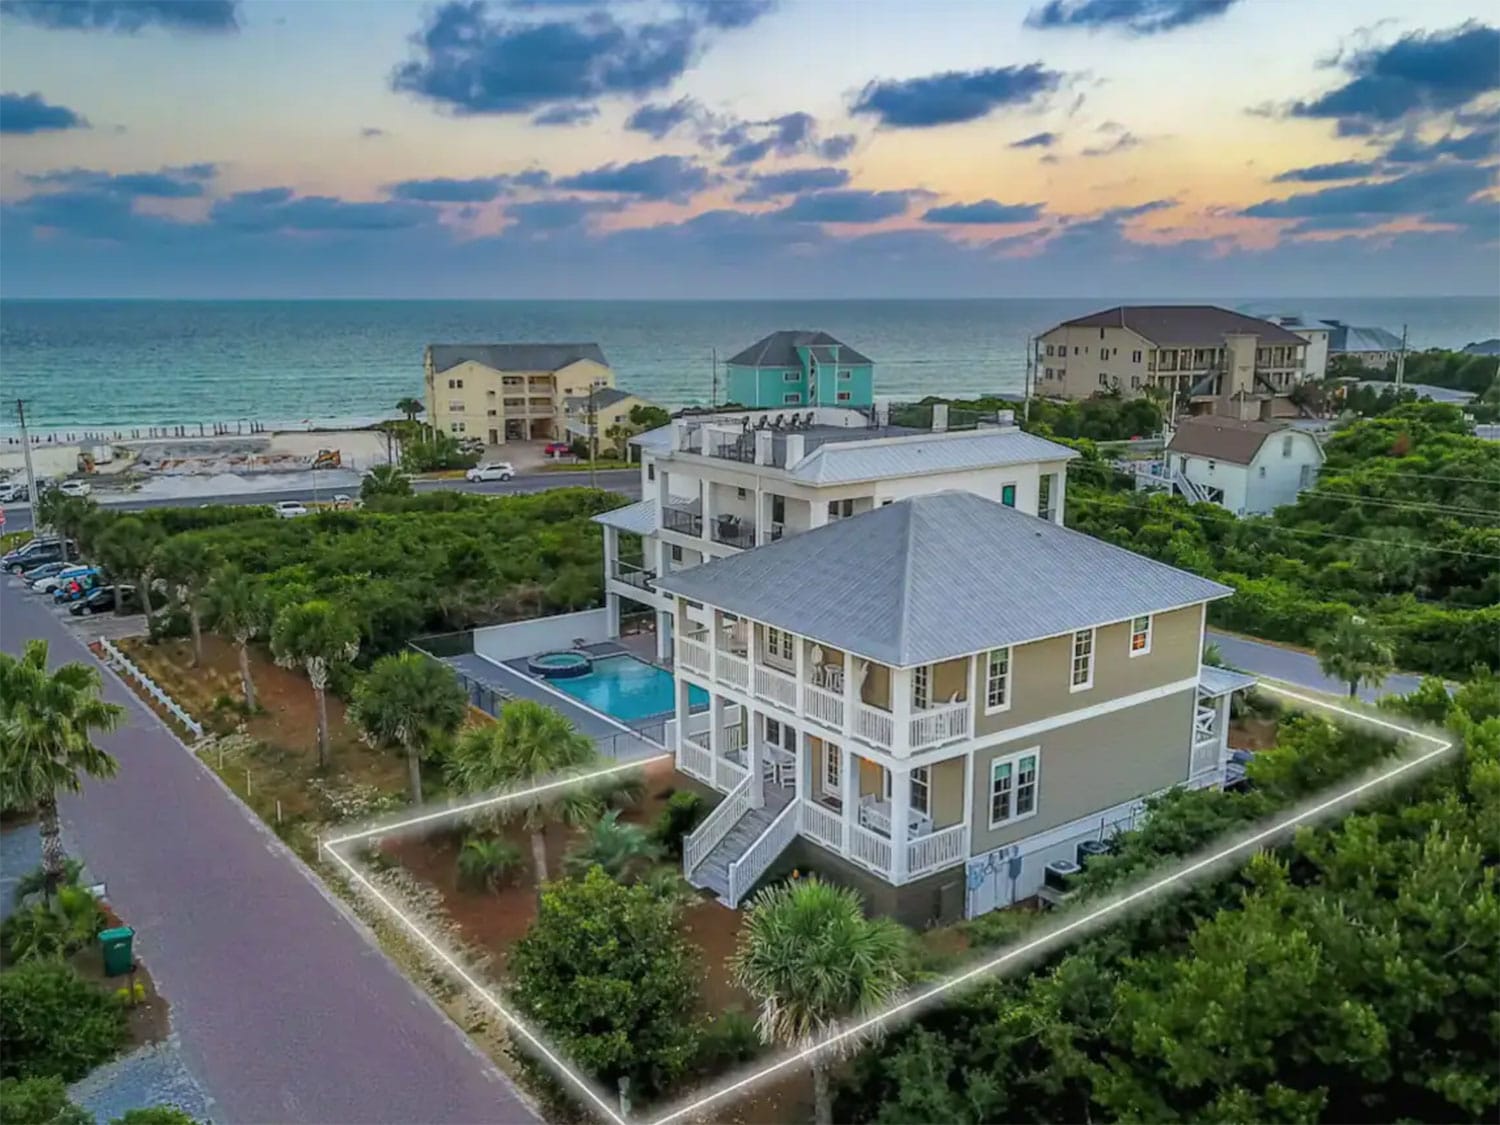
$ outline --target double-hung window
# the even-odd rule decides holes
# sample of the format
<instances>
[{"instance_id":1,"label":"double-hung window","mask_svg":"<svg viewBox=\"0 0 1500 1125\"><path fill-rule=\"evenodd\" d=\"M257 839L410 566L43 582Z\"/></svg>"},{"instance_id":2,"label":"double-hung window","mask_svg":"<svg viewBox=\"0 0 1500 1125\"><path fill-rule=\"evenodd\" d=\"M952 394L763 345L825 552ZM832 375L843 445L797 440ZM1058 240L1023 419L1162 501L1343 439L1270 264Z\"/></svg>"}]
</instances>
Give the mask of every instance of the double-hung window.
<instances>
[{"instance_id":1,"label":"double-hung window","mask_svg":"<svg viewBox=\"0 0 1500 1125\"><path fill-rule=\"evenodd\" d=\"M791 634L783 630L768 626L766 630L766 649L768 656L789 662L794 659L793 639Z\"/></svg>"},{"instance_id":2,"label":"double-hung window","mask_svg":"<svg viewBox=\"0 0 1500 1125\"><path fill-rule=\"evenodd\" d=\"M1075 631L1073 638L1071 668L1071 691L1085 690L1093 685L1094 629Z\"/></svg>"},{"instance_id":3,"label":"double-hung window","mask_svg":"<svg viewBox=\"0 0 1500 1125\"><path fill-rule=\"evenodd\" d=\"M841 796L841 749L833 744L825 743L823 761L823 788L825 795L834 796Z\"/></svg>"},{"instance_id":4,"label":"double-hung window","mask_svg":"<svg viewBox=\"0 0 1500 1125\"><path fill-rule=\"evenodd\" d=\"M929 767L914 767L910 773L909 778L910 807L914 811L930 817L930 788Z\"/></svg>"},{"instance_id":5,"label":"double-hung window","mask_svg":"<svg viewBox=\"0 0 1500 1125\"><path fill-rule=\"evenodd\" d=\"M930 706L930 666L923 665L914 668L912 674L912 706L914 710L927 710Z\"/></svg>"},{"instance_id":6,"label":"double-hung window","mask_svg":"<svg viewBox=\"0 0 1500 1125\"><path fill-rule=\"evenodd\" d=\"M1009 690L1010 680L1011 648L1007 648L991 650L988 657L986 703L986 713L994 713L1006 710L1010 707L1011 699Z\"/></svg>"},{"instance_id":7,"label":"double-hung window","mask_svg":"<svg viewBox=\"0 0 1500 1125\"><path fill-rule=\"evenodd\" d=\"M1130 645L1130 656L1134 657L1145 654L1150 652L1152 636L1152 619L1150 615L1133 618L1131 622Z\"/></svg>"},{"instance_id":8,"label":"double-hung window","mask_svg":"<svg viewBox=\"0 0 1500 1125\"><path fill-rule=\"evenodd\" d=\"M1034 748L1019 753L995 759L991 764L989 828L993 829L1036 814L1038 803L1039 750Z\"/></svg>"}]
</instances>

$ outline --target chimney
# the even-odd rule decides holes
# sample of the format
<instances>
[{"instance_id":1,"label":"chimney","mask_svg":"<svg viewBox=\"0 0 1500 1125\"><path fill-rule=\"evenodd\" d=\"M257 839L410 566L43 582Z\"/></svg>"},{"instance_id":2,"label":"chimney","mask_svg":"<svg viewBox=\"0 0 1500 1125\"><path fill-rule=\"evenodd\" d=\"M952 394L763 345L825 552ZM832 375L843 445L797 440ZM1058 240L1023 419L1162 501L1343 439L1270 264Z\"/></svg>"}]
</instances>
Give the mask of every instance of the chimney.
<instances>
[{"instance_id":1,"label":"chimney","mask_svg":"<svg viewBox=\"0 0 1500 1125\"><path fill-rule=\"evenodd\" d=\"M932 415L931 430L935 433L947 432L948 427L948 414L949 408L946 403L937 403L932 406Z\"/></svg>"},{"instance_id":2,"label":"chimney","mask_svg":"<svg viewBox=\"0 0 1500 1125\"><path fill-rule=\"evenodd\" d=\"M804 455L804 441L805 435L801 433L789 433L785 435L786 467L790 468L802 459Z\"/></svg>"},{"instance_id":3,"label":"chimney","mask_svg":"<svg viewBox=\"0 0 1500 1125\"><path fill-rule=\"evenodd\" d=\"M758 430L754 432L755 448L755 463L759 465L769 465L773 463L774 438L772 432L768 430Z\"/></svg>"}]
</instances>

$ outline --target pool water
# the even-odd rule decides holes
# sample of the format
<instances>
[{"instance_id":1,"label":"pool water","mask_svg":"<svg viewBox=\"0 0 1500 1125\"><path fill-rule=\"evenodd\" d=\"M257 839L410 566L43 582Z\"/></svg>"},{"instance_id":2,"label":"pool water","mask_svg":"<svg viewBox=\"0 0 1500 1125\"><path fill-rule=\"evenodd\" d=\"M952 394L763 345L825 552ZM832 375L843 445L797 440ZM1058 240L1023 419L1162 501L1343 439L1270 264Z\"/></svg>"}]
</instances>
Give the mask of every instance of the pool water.
<instances>
[{"instance_id":1,"label":"pool water","mask_svg":"<svg viewBox=\"0 0 1500 1125\"><path fill-rule=\"evenodd\" d=\"M577 699L589 707L624 721L635 721L675 710L675 678L671 673L629 655L618 655L594 660L591 672L587 675L563 679L547 679L548 686ZM695 686L690 686L690 705L696 707L708 704L707 693Z\"/></svg>"}]
</instances>

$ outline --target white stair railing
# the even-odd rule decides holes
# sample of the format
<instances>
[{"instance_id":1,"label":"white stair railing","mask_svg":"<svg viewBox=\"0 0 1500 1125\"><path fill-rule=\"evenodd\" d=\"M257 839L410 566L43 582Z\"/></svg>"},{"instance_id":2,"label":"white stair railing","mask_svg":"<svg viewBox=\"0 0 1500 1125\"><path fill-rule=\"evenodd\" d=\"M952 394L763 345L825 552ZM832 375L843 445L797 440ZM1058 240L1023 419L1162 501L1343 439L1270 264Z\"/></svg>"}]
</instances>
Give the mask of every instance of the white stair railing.
<instances>
[{"instance_id":1,"label":"white stair railing","mask_svg":"<svg viewBox=\"0 0 1500 1125\"><path fill-rule=\"evenodd\" d=\"M747 774L743 779L693 832L684 839L683 860L684 876L688 875L701 864L750 807L750 795L751 777Z\"/></svg>"},{"instance_id":2,"label":"white stair railing","mask_svg":"<svg viewBox=\"0 0 1500 1125\"><path fill-rule=\"evenodd\" d=\"M1190 503L1205 503L1209 502L1207 495L1196 483L1192 481L1179 469L1174 468L1172 472L1173 483Z\"/></svg>"},{"instance_id":3,"label":"white stair railing","mask_svg":"<svg viewBox=\"0 0 1500 1125\"><path fill-rule=\"evenodd\" d=\"M798 822L797 802L792 800L742 855L731 863L728 870L727 900L731 907L737 907L743 898L797 834Z\"/></svg>"}]
</instances>

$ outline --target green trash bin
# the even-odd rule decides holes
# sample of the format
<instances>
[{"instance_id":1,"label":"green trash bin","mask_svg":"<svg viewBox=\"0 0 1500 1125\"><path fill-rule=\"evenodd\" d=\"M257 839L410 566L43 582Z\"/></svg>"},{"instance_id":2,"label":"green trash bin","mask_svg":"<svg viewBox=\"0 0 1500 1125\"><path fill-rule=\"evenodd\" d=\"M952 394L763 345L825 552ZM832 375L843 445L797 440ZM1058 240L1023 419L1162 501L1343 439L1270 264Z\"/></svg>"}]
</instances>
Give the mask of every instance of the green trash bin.
<instances>
[{"instance_id":1,"label":"green trash bin","mask_svg":"<svg viewBox=\"0 0 1500 1125\"><path fill-rule=\"evenodd\" d=\"M134 930L128 925L104 930L99 935L103 957L104 975L112 977L129 973L134 968L133 953L133 944Z\"/></svg>"}]
</instances>

